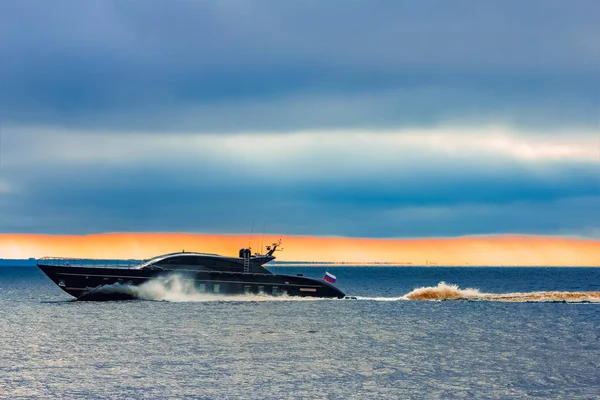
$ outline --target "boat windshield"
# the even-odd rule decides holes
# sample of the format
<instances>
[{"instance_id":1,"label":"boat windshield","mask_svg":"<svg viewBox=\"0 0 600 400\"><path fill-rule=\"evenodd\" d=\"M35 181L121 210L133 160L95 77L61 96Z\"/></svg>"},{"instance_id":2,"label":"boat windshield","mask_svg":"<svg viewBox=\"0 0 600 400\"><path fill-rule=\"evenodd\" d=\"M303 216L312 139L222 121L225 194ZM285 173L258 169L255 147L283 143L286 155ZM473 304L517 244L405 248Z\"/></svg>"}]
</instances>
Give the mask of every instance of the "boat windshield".
<instances>
[{"instance_id":1,"label":"boat windshield","mask_svg":"<svg viewBox=\"0 0 600 400\"><path fill-rule=\"evenodd\" d=\"M212 256L223 257L216 254L208 253L184 252L179 253L174 253L166 254L154 257L150 259L142 261L138 266L138 270L146 266L154 264L164 259L165 259L177 256Z\"/></svg>"}]
</instances>

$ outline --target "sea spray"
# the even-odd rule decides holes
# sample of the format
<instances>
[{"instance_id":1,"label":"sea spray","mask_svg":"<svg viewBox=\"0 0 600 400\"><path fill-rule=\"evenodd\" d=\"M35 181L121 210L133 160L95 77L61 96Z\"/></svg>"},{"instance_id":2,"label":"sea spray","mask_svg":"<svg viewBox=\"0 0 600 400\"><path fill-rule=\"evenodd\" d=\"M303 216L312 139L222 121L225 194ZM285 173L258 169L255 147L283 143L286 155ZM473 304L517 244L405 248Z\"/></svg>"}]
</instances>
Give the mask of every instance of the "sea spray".
<instances>
[{"instance_id":1,"label":"sea spray","mask_svg":"<svg viewBox=\"0 0 600 400\"><path fill-rule=\"evenodd\" d=\"M518 293L496 294L484 294L481 300L508 302L557 302L580 303L600 303L600 292L569 292L550 291L546 292L534 292Z\"/></svg>"},{"instance_id":2,"label":"sea spray","mask_svg":"<svg viewBox=\"0 0 600 400\"><path fill-rule=\"evenodd\" d=\"M173 274L148 281L140 285L116 284L103 286L93 290L95 294L103 293L112 295L116 293L134 299L178 302L230 301L234 302L253 301L299 301L338 300L311 297L273 296L266 294L243 294L237 295L217 294L201 292L195 284L194 280L179 274ZM483 293L478 289L471 288L461 289L458 285L441 282L436 286L426 287L419 287L401 297L368 297L356 296L355 300L388 302L399 301L446 301L457 300L507 302L558 302L581 303L600 303L600 292L583 292L549 291L502 293Z\"/></svg>"},{"instance_id":3,"label":"sea spray","mask_svg":"<svg viewBox=\"0 0 600 400\"><path fill-rule=\"evenodd\" d=\"M310 297L297 297L285 295L274 296L267 294L219 294L202 292L196 285L194 280L180 274L170 274L165 276L150 280L139 285L117 284L107 285L96 288L93 291L95 295L104 294L110 295L119 294L132 299L178 302L234 301L237 302L246 301L302 301L331 300L333 299Z\"/></svg>"},{"instance_id":4,"label":"sea spray","mask_svg":"<svg viewBox=\"0 0 600 400\"><path fill-rule=\"evenodd\" d=\"M460 289L457 285L440 282L437 286L431 287L423 287L415 289L409 293L402 297L402 299L411 300L462 300L485 301L508 302L545 302L600 303L600 292L572 292L550 291L526 292L520 292L499 294L489 293L483 293L476 289L469 288L465 289Z\"/></svg>"},{"instance_id":5,"label":"sea spray","mask_svg":"<svg viewBox=\"0 0 600 400\"><path fill-rule=\"evenodd\" d=\"M145 300L159 300L175 302L182 302L205 301L215 296L200 292L192 279L186 279L182 275L173 274L162 278L154 279L132 288L135 292L135 297Z\"/></svg>"},{"instance_id":6,"label":"sea spray","mask_svg":"<svg viewBox=\"0 0 600 400\"><path fill-rule=\"evenodd\" d=\"M470 288L464 289L460 289L457 285L440 282L436 287L423 287L415 289L403 297L409 300L448 300L471 299L481 298L481 294L479 290Z\"/></svg>"}]
</instances>

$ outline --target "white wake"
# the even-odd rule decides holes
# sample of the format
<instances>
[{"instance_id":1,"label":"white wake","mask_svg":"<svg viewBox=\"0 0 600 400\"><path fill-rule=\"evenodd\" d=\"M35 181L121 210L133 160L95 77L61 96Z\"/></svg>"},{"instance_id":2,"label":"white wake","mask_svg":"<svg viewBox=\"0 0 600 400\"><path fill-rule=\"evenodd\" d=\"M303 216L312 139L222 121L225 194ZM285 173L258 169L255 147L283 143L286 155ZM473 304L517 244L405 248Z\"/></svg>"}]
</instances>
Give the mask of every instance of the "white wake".
<instances>
[{"instance_id":1,"label":"white wake","mask_svg":"<svg viewBox=\"0 0 600 400\"><path fill-rule=\"evenodd\" d=\"M263 301L304 301L329 300L329 299L310 297L299 297L284 295L273 296L266 294L246 294L232 295L201 292L195 284L193 279L186 278L180 275L173 274L164 277L156 278L139 285L115 284L102 286L94 290L94 292L108 294L124 294L137 299L176 302L197 302L220 301L233 301L237 302L244 301L250 302Z\"/></svg>"},{"instance_id":2,"label":"white wake","mask_svg":"<svg viewBox=\"0 0 600 400\"><path fill-rule=\"evenodd\" d=\"M219 301L246 302L269 301L303 301L338 300L312 297L300 297L284 295L276 296L265 294L249 294L231 295L201 292L192 280L179 275L170 275L165 277L153 279L138 286L123 284L108 285L97 288L95 292L110 294L116 293L124 294L136 299L176 302L196 302ZM396 297L377 297L351 296L355 300L388 302L399 301L436 301L459 300L505 302L560 302L583 303L600 303L600 292L538 291L534 292L494 293L483 293L477 289L471 288L461 289L457 285L441 282L436 286L417 288L402 296Z\"/></svg>"}]
</instances>

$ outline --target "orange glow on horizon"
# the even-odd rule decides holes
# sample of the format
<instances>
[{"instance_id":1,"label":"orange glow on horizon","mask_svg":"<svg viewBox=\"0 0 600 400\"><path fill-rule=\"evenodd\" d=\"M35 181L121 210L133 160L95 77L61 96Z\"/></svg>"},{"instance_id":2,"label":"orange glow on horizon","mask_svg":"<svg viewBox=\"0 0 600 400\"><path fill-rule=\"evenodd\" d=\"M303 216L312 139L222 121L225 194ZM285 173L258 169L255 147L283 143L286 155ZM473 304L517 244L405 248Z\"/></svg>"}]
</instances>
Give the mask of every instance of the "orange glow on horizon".
<instances>
[{"instance_id":1,"label":"orange glow on horizon","mask_svg":"<svg viewBox=\"0 0 600 400\"><path fill-rule=\"evenodd\" d=\"M285 251L276 253L278 261L307 261L369 263L373 262L424 265L428 263L434 265L539 265L572 266L600 266L600 240L577 239L554 237L510 235L422 239L386 239L267 235L264 240L254 237L252 241L253 251L258 251L261 241L267 244L281 238ZM22 258L52 256L107 259L111 258L130 259L143 259L162 254L184 250L236 256L239 248L248 247L249 235L217 235L174 233L112 233L77 236L23 234L0 234L0 258Z\"/></svg>"}]
</instances>

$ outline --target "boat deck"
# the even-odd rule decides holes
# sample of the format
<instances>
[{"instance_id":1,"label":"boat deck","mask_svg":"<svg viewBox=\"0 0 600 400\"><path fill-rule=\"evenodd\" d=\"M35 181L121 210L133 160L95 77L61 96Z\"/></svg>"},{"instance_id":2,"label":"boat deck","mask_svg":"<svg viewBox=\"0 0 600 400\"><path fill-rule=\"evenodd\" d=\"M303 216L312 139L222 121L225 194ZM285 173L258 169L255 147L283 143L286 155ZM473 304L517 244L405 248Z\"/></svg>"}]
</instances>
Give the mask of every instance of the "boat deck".
<instances>
[{"instance_id":1,"label":"boat deck","mask_svg":"<svg viewBox=\"0 0 600 400\"><path fill-rule=\"evenodd\" d=\"M128 260L118 259L97 259L83 258L61 257L44 257L36 260L36 264L41 265L68 267L104 268L121 268L128 269L139 267L149 260L126 259Z\"/></svg>"}]
</instances>

